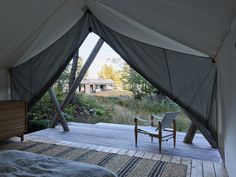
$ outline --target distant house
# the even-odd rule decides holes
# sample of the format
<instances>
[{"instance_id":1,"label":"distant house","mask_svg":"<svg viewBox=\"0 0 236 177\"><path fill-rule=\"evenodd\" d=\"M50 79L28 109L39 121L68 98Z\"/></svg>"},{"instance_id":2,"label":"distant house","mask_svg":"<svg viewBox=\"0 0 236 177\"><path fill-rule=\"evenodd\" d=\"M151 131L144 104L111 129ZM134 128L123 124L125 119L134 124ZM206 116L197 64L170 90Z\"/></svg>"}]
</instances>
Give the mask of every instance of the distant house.
<instances>
[{"instance_id":1,"label":"distant house","mask_svg":"<svg viewBox=\"0 0 236 177\"><path fill-rule=\"evenodd\" d=\"M93 93L105 91L110 91L114 89L115 87L115 82L113 80L109 79L83 79L81 82L80 86L79 87L79 92L89 93Z\"/></svg>"}]
</instances>

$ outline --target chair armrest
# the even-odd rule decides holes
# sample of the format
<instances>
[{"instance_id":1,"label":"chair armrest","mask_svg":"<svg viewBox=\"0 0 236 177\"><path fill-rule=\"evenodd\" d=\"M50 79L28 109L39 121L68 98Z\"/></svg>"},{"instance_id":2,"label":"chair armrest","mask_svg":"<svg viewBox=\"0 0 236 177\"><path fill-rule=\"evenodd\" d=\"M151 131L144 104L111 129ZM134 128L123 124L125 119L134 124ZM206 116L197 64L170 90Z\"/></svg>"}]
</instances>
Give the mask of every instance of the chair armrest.
<instances>
[{"instance_id":1,"label":"chair armrest","mask_svg":"<svg viewBox=\"0 0 236 177\"><path fill-rule=\"evenodd\" d=\"M151 121L149 120L142 119L138 117L134 117L134 122L136 118L137 121L147 122L151 123Z\"/></svg>"},{"instance_id":2,"label":"chair armrest","mask_svg":"<svg viewBox=\"0 0 236 177\"><path fill-rule=\"evenodd\" d=\"M171 128L164 128L163 131L173 132L174 130Z\"/></svg>"},{"instance_id":3,"label":"chair armrest","mask_svg":"<svg viewBox=\"0 0 236 177\"><path fill-rule=\"evenodd\" d=\"M163 119L164 118L153 114L151 116L159 121Z\"/></svg>"},{"instance_id":4,"label":"chair armrest","mask_svg":"<svg viewBox=\"0 0 236 177\"><path fill-rule=\"evenodd\" d=\"M161 119L159 120L154 120L156 121L142 119L138 117L134 117L134 123L136 119L138 123L138 121L144 122L153 123L157 123L161 121Z\"/></svg>"}]
</instances>

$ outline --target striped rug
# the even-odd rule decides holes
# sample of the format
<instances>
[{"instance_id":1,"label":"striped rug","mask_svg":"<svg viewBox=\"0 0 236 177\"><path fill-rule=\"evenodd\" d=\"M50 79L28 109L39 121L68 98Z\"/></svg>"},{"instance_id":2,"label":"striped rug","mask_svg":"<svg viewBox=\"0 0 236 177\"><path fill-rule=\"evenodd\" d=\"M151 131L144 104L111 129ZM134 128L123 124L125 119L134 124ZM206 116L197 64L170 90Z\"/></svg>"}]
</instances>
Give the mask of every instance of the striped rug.
<instances>
[{"instance_id":1,"label":"striped rug","mask_svg":"<svg viewBox=\"0 0 236 177\"><path fill-rule=\"evenodd\" d=\"M89 163L98 165L109 169L115 173L120 177L186 177L187 165L177 164L162 161L158 161L131 156L95 151L96 150L83 149L77 148L45 143L30 141L19 143L12 143L6 144L0 147L0 151L5 150L14 149L24 151L32 152L45 155L58 157L70 160Z\"/></svg>"}]
</instances>

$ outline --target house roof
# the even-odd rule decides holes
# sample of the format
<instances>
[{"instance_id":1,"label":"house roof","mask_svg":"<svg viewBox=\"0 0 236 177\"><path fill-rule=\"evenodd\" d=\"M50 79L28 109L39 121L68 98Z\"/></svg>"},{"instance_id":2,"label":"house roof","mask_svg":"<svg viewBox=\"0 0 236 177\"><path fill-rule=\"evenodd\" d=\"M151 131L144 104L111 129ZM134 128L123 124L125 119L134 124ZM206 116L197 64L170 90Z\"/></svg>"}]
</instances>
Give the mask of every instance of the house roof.
<instances>
[{"instance_id":1,"label":"house roof","mask_svg":"<svg viewBox=\"0 0 236 177\"><path fill-rule=\"evenodd\" d=\"M98 78L100 79L83 79L81 82L81 84L101 84L99 85L106 84L111 84L112 85L116 83L112 80L110 79L104 79Z\"/></svg>"}]
</instances>

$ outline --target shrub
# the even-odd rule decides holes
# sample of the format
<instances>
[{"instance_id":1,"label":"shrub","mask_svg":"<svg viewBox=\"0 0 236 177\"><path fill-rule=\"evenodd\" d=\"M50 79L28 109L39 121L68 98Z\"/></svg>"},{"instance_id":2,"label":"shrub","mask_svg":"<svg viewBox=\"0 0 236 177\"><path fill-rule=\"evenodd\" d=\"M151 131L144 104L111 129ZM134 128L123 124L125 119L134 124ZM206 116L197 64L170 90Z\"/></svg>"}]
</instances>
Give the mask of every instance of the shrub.
<instances>
[{"instance_id":1,"label":"shrub","mask_svg":"<svg viewBox=\"0 0 236 177\"><path fill-rule=\"evenodd\" d=\"M45 120L29 120L28 123L28 131L27 131L28 133L41 130L49 127L49 121Z\"/></svg>"},{"instance_id":2,"label":"shrub","mask_svg":"<svg viewBox=\"0 0 236 177\"><path fill-rule=\"evenodd\" d=\"M80 93L78 96L80 102L77 104L69 104L64 111L66 120L69 121L79 122L94 123L102 122L113 123L129 124L133 124L133 120L128 117L134 114L140 115L147 114L156 114L163 115L167 112L176 111L180 110L179 106L170 100L165 98L158 100L152 100L148 97L139 100L129 97L115 96L111 97L93 96ZM32 109L28 114L29 123L28 128L29 126L30 131L43 129L48 127L49 123L55 115L55 110L48 93L46 93L42 98ZM186 131L188 127L190 122L184 113L181 112L177 119L177 131ZM78 108L88 109L93 109L95 113L87 118L79 117L77 112ZM60 101L65 97L65 94L61 93L56 93ZM149 119L149 116L146 116L146 119Z\"/></svg>"}]
</instances>

